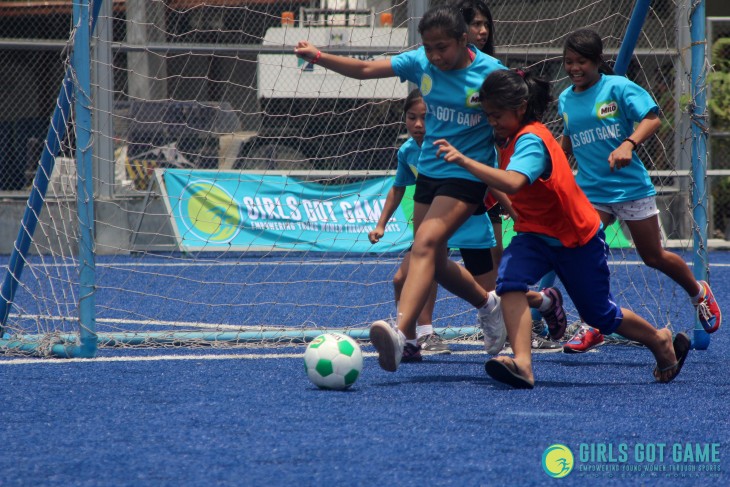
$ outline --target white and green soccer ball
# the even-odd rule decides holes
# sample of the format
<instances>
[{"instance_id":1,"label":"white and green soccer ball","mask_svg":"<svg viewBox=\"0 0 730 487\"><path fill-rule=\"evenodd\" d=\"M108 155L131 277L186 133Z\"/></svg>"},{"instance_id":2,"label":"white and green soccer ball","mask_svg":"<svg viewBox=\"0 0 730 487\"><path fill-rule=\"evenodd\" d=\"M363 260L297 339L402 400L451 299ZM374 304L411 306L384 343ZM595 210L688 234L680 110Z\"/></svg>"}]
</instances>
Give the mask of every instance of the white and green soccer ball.
<instances>
[{"instance_id":1,"label":"white and green soccer ball","mask_svg":"<svg viewBox=\"0 0 730 487\"><path fill-rule=\"evenodd\" d=\"M349 387L356 382L362 370L363 360L361 348L355 340L341 333L326 333L315 338L308 346L304 355L305 368L308 376L312 383L323 389L343 390Z\"/></svg>"}]
</instances>

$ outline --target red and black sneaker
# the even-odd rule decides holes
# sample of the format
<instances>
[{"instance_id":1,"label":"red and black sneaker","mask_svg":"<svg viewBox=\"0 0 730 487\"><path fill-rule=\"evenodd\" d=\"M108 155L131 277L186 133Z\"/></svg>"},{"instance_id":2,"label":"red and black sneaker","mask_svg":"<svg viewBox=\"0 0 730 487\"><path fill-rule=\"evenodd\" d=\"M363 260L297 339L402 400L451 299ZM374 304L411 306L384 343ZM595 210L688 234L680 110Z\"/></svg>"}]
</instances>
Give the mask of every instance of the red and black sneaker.
<instances>
[{"instance_id":1,"label":"red and black sneaker","mask_svg":"<svg viewBox=\"0 0 730 487\"><path fill-rule=\"evenodd\" d=\"M696 305L699 320L704 329L708 333L713 333L719 329L722 317L720 308L716 301L713 293L709 285L706 281L698 281L702 287L704 295L701 297Z\"/></svg>"}]
</instances>

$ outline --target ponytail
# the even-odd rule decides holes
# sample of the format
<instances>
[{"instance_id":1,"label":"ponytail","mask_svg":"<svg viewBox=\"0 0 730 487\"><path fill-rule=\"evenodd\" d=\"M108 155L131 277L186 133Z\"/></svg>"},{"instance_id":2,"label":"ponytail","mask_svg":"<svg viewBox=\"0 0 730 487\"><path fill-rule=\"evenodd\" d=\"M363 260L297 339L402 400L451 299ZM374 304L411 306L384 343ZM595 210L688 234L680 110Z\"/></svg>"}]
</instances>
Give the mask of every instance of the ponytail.
<instances>
[{"instance_id":1,"label":"ponytail","mask_svg":"<svg viewBox=\"0 0 730 487\"><path fill-rule=\"evenodd\" d=\"M487 101L496 107L503 109L516 110L526 101L526 111L522 121L524 124L534 121L541 121L552 99L550 92L550 83L528 71L518 70L498 70L491 73L484 81L480 89L480 100L483 102Z\"/></svg>"}]
</instances>

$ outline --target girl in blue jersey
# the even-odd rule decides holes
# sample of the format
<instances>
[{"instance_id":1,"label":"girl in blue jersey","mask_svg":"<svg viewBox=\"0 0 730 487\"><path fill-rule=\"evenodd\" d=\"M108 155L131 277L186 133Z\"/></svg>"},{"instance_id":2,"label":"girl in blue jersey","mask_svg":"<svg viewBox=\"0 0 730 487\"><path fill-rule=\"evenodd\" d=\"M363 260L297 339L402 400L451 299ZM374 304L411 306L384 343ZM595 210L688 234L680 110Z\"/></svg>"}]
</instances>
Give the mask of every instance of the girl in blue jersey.
<instances>
[{"instance_id":1,"label":"girl in blue jersey","mask_svg":"<svg viewBox=\"0 0 730 487\"><path fill-rule=\"evenodd\" d=\"M425 132L425 121L426 107L419 90L415 88L407 97L404 106L407 131L411 137L398 150L398 164L393 185L389 191L376 227L368 235L369 241L375 245L383 236L388 222L403 199L406 187L416 184L418 172L418 160ZM458 248L466 269L485 291L494 291L494 284L491 278L493 264L491 251L496 245L495 236L486 214L471 216L455 233L449 240L448 248ZM433 282L429 297L417 320L416 334L419 347L412 349L406 345L401 362L422 360L421 350L436 353L450 353L450 349L434 331L432 324L438 285ZM393 280L397 310L410 262L410 250L404 258ZM494 342L488 336L485 342L485 350L491 354L496 354L503 348L506 337L506 330L502 327L505 332ZM540 306L544 303L541 293L531 292L527 294L531 306Z\"/></svg>"},{"instance_id":2,"label":"girl in blue jersey","mask_svg":"<svg viewBox=\"0 0 730 487\"><path fill-rule=\"evenodd\" d=\"M398 76L401 80L415 83L420 89L427 107L425 136L418 163L418 175L414 197L414 225L415 233L408 272L400 299L396 331L380 320L371 325L370 338L379 355L379 363L384 370L396 371L405 346L417 347L416 321L428 298L434 279L450 292L466 300L478 309L479 319L486 334L502 335L502 322L497 298L488 295L465 269L448 258L447 241L472 214L485 212L483 201L487 186L467 171L438 158L433 143L437 138L448 137L456 141L465 153L487 165L496 166L493 133L479 107L479 85L491 71L506 69L498 60L481 52L467 42L467 28L460 11L453 7L434 7L425 13L418 26L423 46L387 59L368 61L323 53L307 41L300 41L295 50L297 56L348 77L359 79L371 79Z\"/></svg>"},{"instance_id":3,"label":"girl in blue jersey","mask_svg":"<svg viewBox=\"0 0 730 487\"><path fill-rule=\"evenodd\" d=\"M708 333L714 333L721 325L721 311L707 282L696 280L692 272L681 257L662 248L655 188L644 165L634 150L655 133L661 124L656 103L646 90L624 77L612 75L612 71L603 60L601 37L593 30L583 29L574 32L566 39L563 57L564 68L573 85L560 94L558 111L565 122L561 144L566 153L575 157L578 167L576 180L600 215L604 226L608 226L618 218L624 221L629 230L638 253L645 264L664 273L684 288L697 310L700 321ZM583 329L565 347L585 352L587 341L602 342L602 336L595 336L595 331Z\"/></svg>"},{"instance_id":4,"label":"girl in blue jersey","mask_svg":"<svg viewBox=\"0 0 730 487\"><path fill-rule=\"evenodd\" d=\"M566 288L580 314L593 322L605 333L616 332L647 346L658 362L653 374L658 382L669 382L678 375L690 348L690 341L686 334L680 333L672 344L672 332L666 328L658 330L645 320L628 309L619 308L611 295L606 243L599 216L576 183L566 156L550 131L540 121L550 100L549 83L524 72L498 71L488 75L481 88L480 98L484 111L499 140L504 141L500 149L500 170L482 164L462 154L445 139L434 141L444 160L466 169L489 185L509 194L517 218L515 225L516 235L506 250L500 267L497 288L515 359L503 356L488 360L484 367L490 376L515 388L532 388L534 384L530 345L531 319L525 292L548 271L554 270Z\"/></svg>"},{"instance_id":5,"label":"girl in blue jersey","mask_svg":"<svg viewBox=\"0 0 730 487\"><path fill-rule=\"evenodd\" d=\"M416 184L418 160L425 131L425 122L426 106L418 89L413 89L406 99L404 107L407 131L411 137L398 150L398 164L394 183L389 191L376 227L368 235L370 242L375 244L383 237L387 223L403 199L406 187ZM486 221L486 214L471 216L449 241L449 248L460 248L465 267L474 277L477 282L484 288L483 278L492 268L490 248L496 245L491 225ZM437 294L437 283L433 282L429 297L417 320L416 334L419 347L414 348L406 347L401 362L422 360L421 350L437 353L450 353L448 346L433 330L432 322ZM393 280L397 310L403 286L408 272L410 256L410 250L405 256Z\"/></svg>"}]
</instances>

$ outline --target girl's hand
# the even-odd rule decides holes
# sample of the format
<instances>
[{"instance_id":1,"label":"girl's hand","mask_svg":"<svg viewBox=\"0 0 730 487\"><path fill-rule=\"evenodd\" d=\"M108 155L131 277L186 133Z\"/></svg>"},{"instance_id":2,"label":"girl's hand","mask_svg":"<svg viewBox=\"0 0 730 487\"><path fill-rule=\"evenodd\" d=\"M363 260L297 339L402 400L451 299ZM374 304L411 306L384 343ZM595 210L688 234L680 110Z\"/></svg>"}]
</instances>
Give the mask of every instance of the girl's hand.
<instances>
[{"instance_id":1,"label":"girl's hand","mask_svg":"<svg viewBox=\"0 0 730 487\"><path fill-rule=\"evenodd\" d=\"M384 230L380 227L376 227L375 229L370 232L369 231L368 238L372 245L373 244L377 243L383 236L384 234Z\"/></svg>"},{"instance_id":2,"label":"girl's hand","mask_svg":"<svg viewBox=\"0 0 730 487\"><path fill-rule=\"evenodd\" d=\"M444 161L457 164L458 165L463 165L465 161L463 154L462 154L447 141L444 139L440 139L433 142L434 145L439 147L435 156L439 157L443 156Z\"/></svg>"},{"instance_id":3,"label":"girl's hand","mask_svg":"<svg viewBox=\"0 0 730 487\"><path fill-rule=\"evenodd\" d=\"M633 154L633 146L628 142L624 142L616 149L609 155L608 160L610 167L611 171L620 169L627 166L631 163Z\"/></svg>"},{"instance_id":4,"label":"girl's hand","mask_svg":"<svg viewBox=\"0 0 730 487\"><path fill-rule=\"evenodd\" d=\"M319 49L307 41L299 41L294 51L296 56L310 63L316 56L319 51Z\"/></svg>"}]
</instances>

